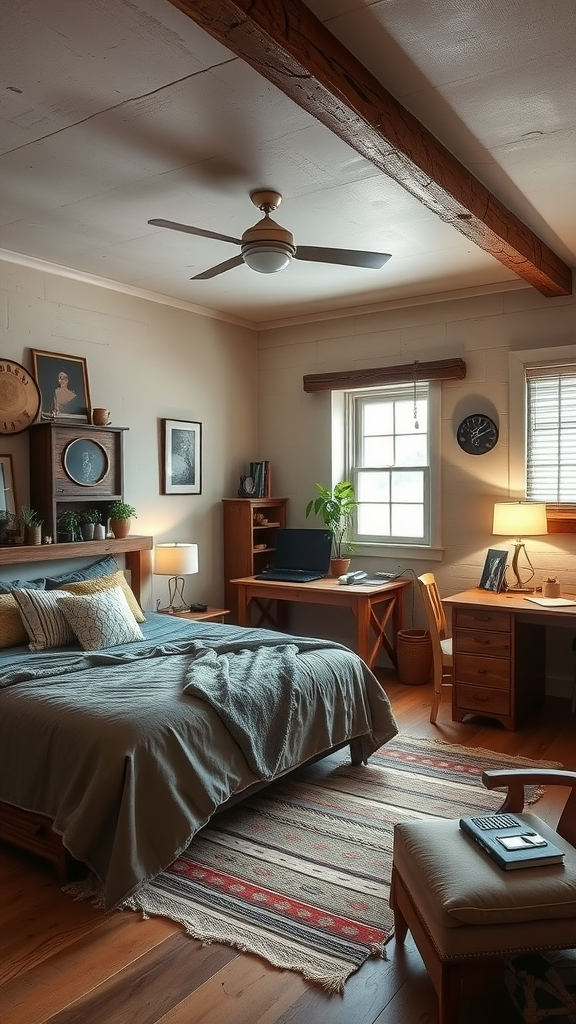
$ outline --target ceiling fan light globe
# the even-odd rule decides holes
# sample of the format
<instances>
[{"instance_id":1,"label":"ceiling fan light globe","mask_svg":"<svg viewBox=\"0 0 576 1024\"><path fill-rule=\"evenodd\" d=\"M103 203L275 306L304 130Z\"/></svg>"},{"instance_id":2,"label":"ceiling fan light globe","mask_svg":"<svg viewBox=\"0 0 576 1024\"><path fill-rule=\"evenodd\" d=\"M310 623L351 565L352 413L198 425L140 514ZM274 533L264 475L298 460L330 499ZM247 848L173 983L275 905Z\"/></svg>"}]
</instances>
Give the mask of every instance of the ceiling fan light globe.
<instances>
[{"instance_id":1,"label":"ceiling fan light globe","mask_svg":"<svg viewBox=\"0 0 576 1024\"><path fill-rule=\"evenodd\" d=\"M291 258L291 254L284 246L280 245L269 244L263 245L261 243L254 246L244 246L242 252L242 256L247 266L254 271L264 274L269 274L276 273L283 270L289 265Z\"/></svg>"}]
</instances>

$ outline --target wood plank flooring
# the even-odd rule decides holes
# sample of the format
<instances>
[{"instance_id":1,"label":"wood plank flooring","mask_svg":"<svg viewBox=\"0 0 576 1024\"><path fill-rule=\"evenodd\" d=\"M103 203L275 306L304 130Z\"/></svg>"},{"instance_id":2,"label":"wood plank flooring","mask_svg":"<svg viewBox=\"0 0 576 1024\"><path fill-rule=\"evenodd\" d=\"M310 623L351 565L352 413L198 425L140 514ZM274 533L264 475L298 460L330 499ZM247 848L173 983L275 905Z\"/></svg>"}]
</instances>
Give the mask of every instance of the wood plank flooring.
<instances>
[{"instance_id":1,"label":"wood plank flooring","mask_svg":"<svg viewBox=\"0 0 576 1024\"><path fill-rule=\"evenodd\" d=\"M204 946L185 935L177 925L162 919L143 920L129 912L106 915L85 902L76 902L62 892L52 867L5 844L0 847L0 877L2 892L0 947L0 1021L7 1024L231 1024L438 1024L436 998L419 956L410 939L403 950L392 941L387 945L387 961L370 960L347 982L344 994L330 996L294 973L277 970L257 958L217 944ZM384 680L402 733L492 749L507 754L558 761L568 768L576 769L576 715L571 714L568 700L551 699L519 732L509 733L496 723L480 720L464 724L452 723L448 705L442 705L437 727L429 724L430 688L402 686L390 677ZM507 1024L515 1018L498 974L488 991L468 995L463 1002L460 1019L467 1024ZM538 813L554 825L563 791L551 788L538 805ZM325 761L310 770L318 772L328 770Z\"/></svg>"}]
</instances>

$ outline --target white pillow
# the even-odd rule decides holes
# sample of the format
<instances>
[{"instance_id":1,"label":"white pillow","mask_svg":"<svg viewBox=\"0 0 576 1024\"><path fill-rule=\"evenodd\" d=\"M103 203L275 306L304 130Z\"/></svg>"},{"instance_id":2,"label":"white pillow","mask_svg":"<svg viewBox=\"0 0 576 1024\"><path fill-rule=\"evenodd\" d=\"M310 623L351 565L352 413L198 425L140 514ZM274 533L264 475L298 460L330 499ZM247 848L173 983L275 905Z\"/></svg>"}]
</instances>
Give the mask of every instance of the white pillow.
<instances>
[{"instance_id":1,"label":"white pillow","mask_svg":"<svg viewBox=\"0 0 576 1024\"><path fill-rule=\"evenodd\" d=\"M86 595L72 595L59 591L57 600L58 606L82 646L86 650L96 650L142 640L144 636L134 617L124 593L119 586L99 592Z\"/></svg>"},{"instance_id":2,"label":"white pillow","mask_svg":"<svg viewBox=\"0 0 576 1024\"><path fill-rule=\"evenodd\" d=\"M42 590L14 589L12 595L18 606L23 623L29 638L29 650L38 651L73 643L75 639L74 634L57 603L58 596L65 596L63 592L55 590L49 591Z\"/></svg>"}]
</instances>

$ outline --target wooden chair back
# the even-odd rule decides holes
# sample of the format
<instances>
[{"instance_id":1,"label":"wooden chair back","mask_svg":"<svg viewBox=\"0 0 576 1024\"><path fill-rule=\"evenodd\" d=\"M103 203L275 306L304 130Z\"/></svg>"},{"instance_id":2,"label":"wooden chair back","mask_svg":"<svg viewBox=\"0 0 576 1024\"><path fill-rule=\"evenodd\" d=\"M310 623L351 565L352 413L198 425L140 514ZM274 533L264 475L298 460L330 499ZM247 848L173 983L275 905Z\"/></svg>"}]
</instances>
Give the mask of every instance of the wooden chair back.
<instances>
[{"instance_id":1,"label":"wooden chair back","mask_svg":"<svg viewBox=\"0 0 576 1024\"><path fill-rule=\"evenodd\" d=\"M446 619L435 577L433 573L426 573L417 578L427 618L428 628L431 639L433 659L433 677L434 691L430 717L430 721L435 724L444 686L452 686L453 676L451 645L449 639Z\"/></svg>"}]
</instances>

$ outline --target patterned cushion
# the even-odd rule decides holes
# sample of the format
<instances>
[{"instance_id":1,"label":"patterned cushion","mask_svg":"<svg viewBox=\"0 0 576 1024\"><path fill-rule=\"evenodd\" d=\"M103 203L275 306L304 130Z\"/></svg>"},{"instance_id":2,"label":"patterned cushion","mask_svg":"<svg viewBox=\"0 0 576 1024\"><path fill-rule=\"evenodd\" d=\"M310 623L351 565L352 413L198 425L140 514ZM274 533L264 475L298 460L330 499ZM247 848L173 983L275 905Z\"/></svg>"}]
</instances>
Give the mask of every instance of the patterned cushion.
<instances>
[{"instance_id":1,"label":"patterned cushion","mask_svg":"<svg viewBox=\"0 0 576 1024\"><path fill-rule=\"evenodd\" d=\"M29 638L20 614L18 606L13 596L8 594L2 594L0 597L0 649L23 645L27 643Z\"/></svg>"},{"instance_id":2,"label":"patterned cushion","mask_svg":"<svg viewBox=\"0 0 576 1024\"><path fill-rule=\"evenodd\" d=\"M62 584L68 584L101 577L114 572L119 568L117 561L113 556L107 556L81 569L69 572L56 577L50 577L46 579L46 589L51 590L60 588Z\"/></svg>"},{"instance_id":3,"label":"patterned cushion","mask_svg":"<svg viewBox=\"0 0 576 1024\"><path fill-rule=\"evenodd\" d=\"M136 622L122 589L118 587L82 596L70 595L58 590L58 605L85 650L96 650L145 639Z\"/></svg>"},{"instance_id":4,"label":"patterned cushion","mask_svg":"<svg viewBox=\"0 0 576 1024\"><path fill-rule=\"evenodd\" d=\"M25 581L27 580L22 580L0 581L0 594L9 594L15 589L45 589L46 583L46 578L38 578L40 579Z\"/></svg>"},{"instance_id":5,"label":"patterned cushion","mask_svg":"<svg viewBox=\"0 0 576 1024\"><path fill-rule=\"evenodd\" d=\"M13 591L13 596L19 608L22 620L29 637L29 648L33 651L39 651L72 643L75 639L74 635L57 603L57 595L63 592L54 591L30 590L18 589Z\"/></svg>"},{"instance_id":6,"label":"patterned cushion","mask_svg":"<svg viewBox=\"0 0 576 1024\"><path fill-rule=\"evenodd\" d=\"M116 572L99 578L75 583L63 584L60 589L77 595L84 595L101 592L120 587L137 622L145 622L145 617L121 569Z\"/></svg>"}]
</instances>

